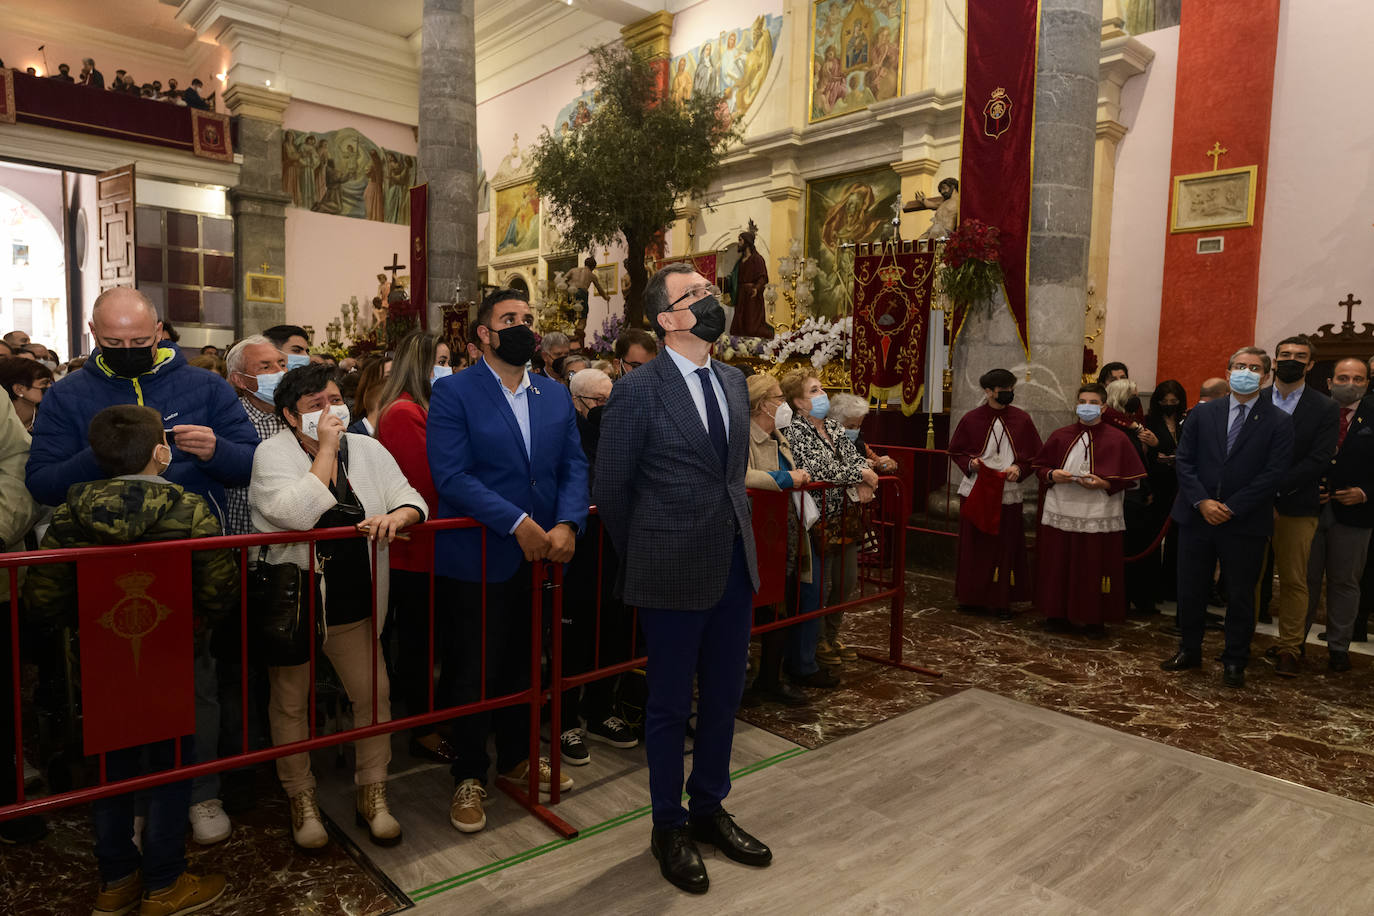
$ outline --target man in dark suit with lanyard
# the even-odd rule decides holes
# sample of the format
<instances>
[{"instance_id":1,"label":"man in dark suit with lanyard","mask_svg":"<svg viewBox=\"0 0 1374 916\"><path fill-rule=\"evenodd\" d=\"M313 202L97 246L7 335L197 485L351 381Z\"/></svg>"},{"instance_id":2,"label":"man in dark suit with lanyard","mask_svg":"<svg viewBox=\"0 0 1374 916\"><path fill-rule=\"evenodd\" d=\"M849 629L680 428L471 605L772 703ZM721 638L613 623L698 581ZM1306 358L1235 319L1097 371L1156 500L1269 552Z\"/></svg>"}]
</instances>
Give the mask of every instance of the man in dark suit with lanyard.
<instances>
[{"instance_id":1,"label":"man in dark suit with lanyard","mask_svg":"<svg viewBox=\"0 0 1374 916\"><path fill-rule=\"evenodd\" d=\"M1179 489L1171 515L1179 528L1178 575L1178 607L1182 637L1179 651L1160 666L1172 671L1201 667L1206 604L1217 560L1228 583L1222 680L1229 687L1242 688L1255 622L1255 588L1264 563L1267 540L1273 531L1275 495L1291 460L1294 434L1291 419L1268 400L1259 397L1260 386L1272 367L1264 350L1248 346L1236 352L1229 361L1230 395L1197 406L1185 422L1175 461Z\"/></svg>"},{"instance_id":2,"label":"man in dark suit with lanyard","mask_svg":"<svg viewBox=\"0 0 1374 916\"><path fill-rule=\"evenodd\" d=\"M651 848L667 881L689 892L704 893L710 884L696 842L710 843L730 858L748 865L767 866L773 857L768 847L735 825L721 805L730 788L729 769L735 715L742 694L754 596L758 583L750 510L744 483L749 445L748 393L741 371L710 358L710 347L726 329L718 291L688 264L672 264L655 274L645 290L645 315L667 347L657 358L615 384L602 420L594 490L595 502L622 562L620 574L623 601L636 607L648 647L648 696L645 727L653 822ZM697 718L688 810L682 808L684 742L695 677L698 685Z\"/></svg>"}]
</instances>

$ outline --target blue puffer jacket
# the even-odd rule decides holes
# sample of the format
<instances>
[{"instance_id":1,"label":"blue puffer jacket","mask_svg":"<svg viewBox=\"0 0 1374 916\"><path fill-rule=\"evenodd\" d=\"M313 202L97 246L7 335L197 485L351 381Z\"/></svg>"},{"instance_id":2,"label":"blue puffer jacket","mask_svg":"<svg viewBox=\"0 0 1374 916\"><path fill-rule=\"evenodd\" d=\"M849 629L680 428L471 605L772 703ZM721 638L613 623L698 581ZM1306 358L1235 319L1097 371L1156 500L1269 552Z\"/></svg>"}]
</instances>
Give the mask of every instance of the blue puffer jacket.
<instances>
[{"instance_id":1,"label":"blue puffer jacket","mask_svg":"<svg viewBox=\"0 0 1374 916\"><path fill-rule=\"evenodd\" d=\"M253 457L259 438L229 383L215 373L189 366L179 349L160 347L153 369L133 380L113 375L96 354L80 370L58 381L45 394L33 428L33 440L26 470L26 484L38 502L53 506L63 504L72 485L106 477L88 446L89 421L103 408L118 404L143 404L159 410L166 429L181 425L209 426L217 438L215 454L208 462L182 452L172 443L173 461L164 478L206 498L222 519L225 488L246 486L250 481Z\"/></svg>"}]
</instances>

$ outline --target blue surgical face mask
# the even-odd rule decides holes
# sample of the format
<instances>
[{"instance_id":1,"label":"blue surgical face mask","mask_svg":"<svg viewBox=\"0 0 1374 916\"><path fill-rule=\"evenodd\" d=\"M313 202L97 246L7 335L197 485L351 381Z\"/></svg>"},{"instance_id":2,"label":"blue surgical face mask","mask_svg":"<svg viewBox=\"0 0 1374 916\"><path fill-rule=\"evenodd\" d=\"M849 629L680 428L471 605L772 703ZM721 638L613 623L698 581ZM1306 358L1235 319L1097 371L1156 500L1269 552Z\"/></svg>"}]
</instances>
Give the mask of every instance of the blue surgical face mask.
<instances>
[{"instance_id":1,"label":"blue surgical face mask","mask_svg":"<svg viewBox=\"0 0 1374 916\"><path fill-rule=\"evenodd\" d=\"M1253 393L1259 389L1260 385L1261 375L1253 370L1238 368L1231 371L1229 378L1230 389L1236 394L1247 395Z\"/></svg>"},{"instance_id":2,"label":"blue surgical face mask","mask_svg":"<svg viewBox=\"0 0 1374 916\"><path fill-rule=\"evenodd\" d=\"M435 382L440 379L452 375L453 371L451 367L446 365L435 365L432 369L431 382Z\"/></svg>"},{"instance_id":3,"label":"blue surgical face mask","mask_svg":"<svg viewBox=\"0 0 1374 916\"><path fill-rule=\"evenodd\" d=\"M1078 404L1075 409L1076 413L1080 420L1086 423L1092 423L1098 420L1101 415L1101 405L1095 404Z\"/></svg>"},{"instance_id":4,"label":"blue surgical face mask","mask_svg":"<svg viewBox=\"0 0 1374 916\"><path fill-rule=\"evenodd\" d=\"M852 442L857 441L861 431L858 429L845 428L844 432L845 436Z\"/></svg>"},{"instance_id":5,"label":"blue surgical face mask","mask_svg":"<svg viewBox=\"0 0 1374 916\"><path fill-rule=\"evenodd\" d=\"M823 420L828 416L830 409L830 403L827 392L822 391L811 399L810 417Z\"/></svg>"},{"instance_id":6,"label":"blue surgical face mask","mask_svg":"<svg viewBox=\"0 0 1374 916\"><path fill-rule=\"evenodd\" d=\"M308 354L297 354L293 353L286 356L287 366L288 371L297 368L309 365L310 361Z\"/></svg>"},{"instance_id":7,"label":"blue surgical face mask","mask_svg":"<svg viewBox=\"0 0 1374 916\"><path fill-rule=\"evenodd\" d=\"M273 373L255 375L257 387L257 395L261 401L271 404L274 400L274 393L285 373L281 371Z\"/></svg>"}]
</instances>

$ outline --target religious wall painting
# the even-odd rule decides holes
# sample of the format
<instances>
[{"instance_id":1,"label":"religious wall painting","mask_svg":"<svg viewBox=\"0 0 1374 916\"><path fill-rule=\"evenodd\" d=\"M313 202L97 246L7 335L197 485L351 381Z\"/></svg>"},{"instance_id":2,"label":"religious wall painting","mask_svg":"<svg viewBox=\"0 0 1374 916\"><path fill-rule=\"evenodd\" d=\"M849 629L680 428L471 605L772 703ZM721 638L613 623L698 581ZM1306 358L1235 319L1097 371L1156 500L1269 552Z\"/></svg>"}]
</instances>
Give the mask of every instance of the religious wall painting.
<instances>
[{"instance_id":1,"label":"religious wall painting","mask_svg":"<svg viewBox=\"0 0 1374 916\"><path fill-rule=\"evenodd\" d=\"M852 298L854 245L879 241L887 238L891 231L891 222L900 198L900 176L889 166L882 166L859 172L808 181L805 224L805 253L817 261L819 272L813 283L816 314L833 317L844 314Z\"/></svg>"},{"instance_id":2,"label":"religious wall painting","mask_svg":"<svg viewBox=\"0 0 1374 916\"><path fill-rule=\"evenodd\" d=\"M723 97L721 114L728 126L741 121L756 107L775 59L783 21L780 15L767 14L756 16L752 22L719 34L671 59L669 69L669 92L675 99L684 102L696 95L709 92Z\"/></svg>"},{"instance_id":3,"label":"religious wall painting","mask_svg":"<svg viewBox=\"0 0 1374 916\"><path fill-rule=\"evenodd\" d=\"M252 273L248 273L245 277L247 288L245 298L252 301L278 303L284 302L284 277L280 276Z\"/></svg>"},{"instance_id":4,"label":"religious wall painting","mask_svg":"<svg viewBox=\"0 0 1374 916\"><path fill-rule=\"evenodd\" d=\"M1257 165L1177 176L1174 180L1173 207L1170 230L1174 233L1215 230L1253 226L1257 180Z\"/></svg>"},{"instance_id":5,"label":"religious wall painting","mask_svg":"<svg viewBox=\"0 0 1374 916\"><path fill-rule=\"evenodd\" d=\"M608 296L614 295L619 286L619 265L615 263L607 263L596 267L594 271L597 280L602 290L606 291Z\"/></svg>"},{"instance_id":6,"label":"religious wall painting","mask_svg":"<svg viewBox=\"0 0 1374 916\"><path fill-rule=\"evenodd\" d=\"M533 181L521 184L496 190L495 199L495 214L496 256L500 257L539 250L540 205L538 191Z\"/></svg>"},{"instance_id":7,"label":"religious wall painting","mask_svg":"<svg viewBox=\"0 0 1374 916\"><path fill-rule=\"evenodd\" d=\"M284 130L282 138L282 191L291 197L294 206L322 213L400 224L409 223L409 189L415 182L417 167L416 157L379 147L356 129L345 128L324 133Z\"/></svg>"},{"instance_id":8,"label":"religious wall painting","mask_svg":"<svg viewBox=\"0 0 1374 916\"><path fill-rule=\"evenodd\" d=\"M1180 25L1182 0L1125 0L1122 4L1126 30L1134 36L1157 30Z\"/></svg>"},{"instance_id":9,"label":"religious wall painting","mask_svg":"<svg viewBox=\"0 0 1374 916\"><path fill-rule=\"evenodd\" d=\"M583 92L562 108L556 116L551 133L561 138L589 121L598 101L598 91L594 89Z\"/></svg>"},{"instance_id":10,"label":"religious wall painting","mask_svg":"<svg viewBox=\"0 0 1374 916\"><path fill-rule=\"evenodd\" d=\"M809 120L813 122L863 109L875 102L897 97L901 93L905 6L902 0L813 0L811 25L811 73L809 89Z\"/></svg>"}]
</instances>

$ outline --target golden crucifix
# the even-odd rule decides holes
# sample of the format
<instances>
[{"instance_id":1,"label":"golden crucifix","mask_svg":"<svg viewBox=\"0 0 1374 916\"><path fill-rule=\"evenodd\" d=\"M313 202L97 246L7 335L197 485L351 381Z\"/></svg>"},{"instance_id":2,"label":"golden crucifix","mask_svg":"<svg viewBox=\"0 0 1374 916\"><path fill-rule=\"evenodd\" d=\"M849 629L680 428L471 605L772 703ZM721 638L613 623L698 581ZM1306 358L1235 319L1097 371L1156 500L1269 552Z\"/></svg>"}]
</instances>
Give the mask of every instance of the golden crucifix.
<instances>
[{"instance_id":1,"label":"golden crucifix","mask_svg":"<svg viewBox=\"0 0 1374 916\"><path fill-rule=\"evenodd\" d=\"M1227 148L1221 147L1219 141L1216 141L1211 149L1206 152L1207 155L1213 158L1213 171L1217 171L1219 167L1219 157L1229 152Z\"/></svg>"}]
</instances>

